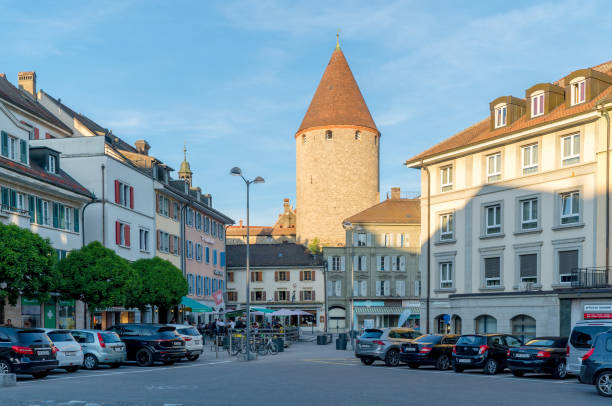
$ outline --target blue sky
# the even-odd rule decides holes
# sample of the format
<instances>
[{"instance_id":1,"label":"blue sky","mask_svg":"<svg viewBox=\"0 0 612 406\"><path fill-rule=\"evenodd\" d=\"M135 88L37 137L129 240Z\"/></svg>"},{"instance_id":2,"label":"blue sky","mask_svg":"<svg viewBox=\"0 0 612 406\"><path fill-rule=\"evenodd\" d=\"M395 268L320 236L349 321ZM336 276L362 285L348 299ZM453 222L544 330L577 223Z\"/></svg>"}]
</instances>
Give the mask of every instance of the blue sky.
<instances>
[{"instance_id":1,"label":"blue sky","mask_svg":"<svg viewBox=\"0 0 612 406\"><path fill-rule=\"evenodd\" d=\"M419 191L419 172L402 166L406 159L487 116L489 102L502 94L524 97L524 90L537 83L554 81L576 69L591 66L612 59L610 40L612 11L606 1L497 2L417 1L184 1L111 1L33 2L0 0L0 69L15 84L18 70L36 70L39 87L105 126L129 142L144 138L152 145L151 154L178 170L185 141L196 185L213 195L213 206L237 220L244 218L244 184L227 173L232 166L240 166L248 177L263 176L267 183L252 188L252 224L272 224L282 209L282 198L289 197L295 204L295 148L293 139L335 45L336 29L341 28L341 45L381 134L381 196L394 185L410 191Z\"/></svg>"}]
</instances>

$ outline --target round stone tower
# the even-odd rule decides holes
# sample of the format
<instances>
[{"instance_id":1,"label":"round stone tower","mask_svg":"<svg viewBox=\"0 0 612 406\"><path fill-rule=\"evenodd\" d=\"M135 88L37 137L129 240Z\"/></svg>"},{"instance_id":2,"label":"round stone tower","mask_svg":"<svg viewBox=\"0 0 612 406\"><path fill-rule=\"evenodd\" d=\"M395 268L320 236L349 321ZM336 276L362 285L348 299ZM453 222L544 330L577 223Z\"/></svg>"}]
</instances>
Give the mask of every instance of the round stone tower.
<instances>
[{"instance_id":1,"label":"round stone tower","mask_svg":"<svg viewBox=\"0 0 612 406\"><path fill-rule=\"evenodd\" d=\"M299 242L306 243L317 237L323 246L336 246L345 244L345 232L343 228L343 220L379 202L379 156L380 134L373 120L340 46L337 44L304 118L295 136L296 146L296 209L297 221L296 234Z\"/></svg>"}]
</instances>

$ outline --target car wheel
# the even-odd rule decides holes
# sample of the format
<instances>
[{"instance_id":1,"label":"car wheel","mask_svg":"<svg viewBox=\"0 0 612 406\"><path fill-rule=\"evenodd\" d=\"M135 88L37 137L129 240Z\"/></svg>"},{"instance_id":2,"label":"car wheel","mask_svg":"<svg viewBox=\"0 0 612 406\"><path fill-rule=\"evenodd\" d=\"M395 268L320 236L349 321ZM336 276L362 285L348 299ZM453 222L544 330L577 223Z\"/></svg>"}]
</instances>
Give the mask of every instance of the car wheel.
<instances>
[{"instance_id":1,"label":"car wheel","mask_svg":"<svg viewBox=\"0 0 612 406\"><path fill-rule=\"evenodd\" d=\"M484 373L488 375L493 375L497 373L498 371L499 366L498 362L494 359L491 358L486 361L484 368Z\"/></svg>"},{"instance_id":2,"label":"car wheel","mask_svg":"<svg viewBox=\"0 0 612 406\"><path fill-rule=\"evenodd\" d=\"M440 356L439 356L436 362L436 368L439 370L447 370L450 366L450 361L446 355L442 355Z\"/></svg>"},{"instance_id":3,"label":"car wheel","mask_svg":"<svg viewBox=\"0 0 612 406\"><path fill-rule=\"evenodd\" d=\"M360 359L363 364L368 365L372 365L374 361L374 358L368 357L361 357Z\"/></svg>"},{"instance_id":4,"label":"car wheel","mask_svg":"<svg viewBox=\"0 0 612 406\"><path fill-rule=\"evenodd\" d=\"M400 361L399 352L396 350L389 350L386 355L385 358L385 364L388 366L394 367L399 365Z\"/></svg>"},{"instance_id":5,"label":"car wheel","mask_svg":"<svg viewBox=\"0 0 612 406\"><path fill-rule=\"evenodd\" d=\"M453 368L454 372L458 373L462 373L464 370L464 368L457 365L453 365Z\"/></svg>"},{"instance_id":6,"label":"car wheel","mask_svg":"<svg viewBox=\"0 0 612 406\"><path fill-rule=\"evenodd\" d=\"M612 397L612 371L604 371L599 374L596 379L595 382L596 387L599 394L605 397Z\"/></svg>"},{"instance_id":7,"label":"car wheel","mask_svg":"<svg viewBox=\"0 0 612 406\"><path fill-rule=\"evenodd\" d=\"M408 363L409 368L414 369L418 369L420 366L420 364L416 363Z\"/></svg>"},{"instance_id":8,"label":"car wheel","mask_svg":"<svg viewBox=\"0 0 612 406\"><path fill-rule=\"evenodd\" d=\"M49 373L49 371L43 371L41 372L33 373L32 376L37 379L41 379L47 377Z\"/></svg>"},{"instance_id":9,"label":"car wheel","mask_svg":"<svg viewBox=\"0 0 612 406\"><path fill-rule=\"evenodd\" d=\"M174 365L176 361L163 361L163 364L169 366Z\"/></svg>"},{"instance_id":10,"label":"car wheel","mask_svg":"<svg viewBox=\"0 0 612 406\"><path fill-rule=\"evenodd\" d=\"M79 366L73 366L69 367L66 367L65 370L70 373L73 373L78 371L79 370Z\"/></svg>"},{"instance_id":11,"label":"car wheel","mask_svg":"<svg viewBox=\"0 0 612 406\"><path fill-rule=\"evenodd\" d=\"M153 363L153 357L151 351L145 348L141 348L141 349L137 351L136 356L135 356L137 364L142 367L147 367L152 365Z\"/></svg>"},{"instance_id":12,"label":"car wheel","mask_svg":"<svg viewBox=\"0 0 612 406\"><path fill-rule=\"evenodd\" d=\"M98 359L92 354L86 354L84 358L83 366L87 369L89 370L93 370L98 368Z\"/></svg>"},{"instance_id":13,"label":"car wheel","mask_svg":"<svg viewBox=\"0 0 612 406\"><path fill-rule=\"evenodd\" d=\"M187 355L186 358L190 361L194 361L198 359L200 355L198 354L189 354L191 355Z\"/></svg>"},{"instance_id":14,"label":"car wheel","mask_svg":"<svg viewBox=\"0 0 612 406\"><path fill-rule=\"evenodd\" d=\"M110 368L111 368L115 369L120 367L121 365L121 363L112 363L114 364L110 364Z\"/></svg>"},{"instance_id":15,"label":"car wheel","mask_svg":"<svg viewBox=\"0 0 612 406\"><path fill-rule=\"evenodd\" d=\"M9 374L11 371L12 370L11 365L8 361L2 360L0 360L0 375L5 374Z\"/></svg>"},{"instance_id":16,"label":"car wheel","mask_svg":"<svg viewBox=\"0 0 612 406\"><path fill-rule=\"evenodd\" d=\"M512 374L517 377L521 377L524 376L525 372L524 371L512 370L511 369Z\"/></svg>"},{"instance_id":17,"label":"car wheel","mask_svg":"<svg viewBox=\"0 0 612 406\"><path fill-rule=\"evenodd\" d=\"M556 366L552 374L553 378L558 379L565 379L567 375L566 362L562 361L556 365Z\"/></svg>"}]
</instances>

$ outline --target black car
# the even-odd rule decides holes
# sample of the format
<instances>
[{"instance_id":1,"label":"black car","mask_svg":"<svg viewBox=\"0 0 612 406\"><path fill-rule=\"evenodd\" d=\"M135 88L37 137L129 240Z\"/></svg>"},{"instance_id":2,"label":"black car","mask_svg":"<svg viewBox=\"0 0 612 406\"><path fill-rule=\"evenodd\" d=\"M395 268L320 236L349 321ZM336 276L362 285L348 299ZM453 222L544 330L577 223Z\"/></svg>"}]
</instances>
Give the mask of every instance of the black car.
<instances>
[{"instance_id":1,"label":"black car","mask_svg":"<svg viewBox=\"0 0 612 406\"><path fill-rule=\"evenodd\" d=\"M27 374L31 375L35 378L43 378L47 376L50 371L58 367L59 363L56 358L56 348L46 334L44 330L38 329L23 329L8 327L0 327L0 374L14 373L19 374Z\"/></svg>"},{"instance_id":2,"label":"black car","mask_svg":"<svg viewBox=\"0 0 612 406\"><path fill-rule=\"evenodd\" d=\"M182 358L186 356L185 342L177 333L174 327L156 324L140 324L130 323L112 326L106 331L112 331L118 334L126 346L127 360L131 360L136 361L139 366L149 366L156 362L162 362L167 365L171 365Z\"/></svg>"},{"instance_id":3,"label":"black car","mask_svg":"<svg viewBox=\"0 0 612 406\"><path fill-rule=\"evenodd\" d=\"M491 375L502 371L506 366L508 349L522 346L521 340L513 336L505 334L476 334L474 335L462 335L457 342L453 349L453 368L455 372L462 372L466 369L472 369L483 368L484 373Z\"/></svg>"},{"instance_id":4,"label":"black car","mask_svg":"<svg viewBox=\"0 0 612 406\"><path fill-rule=\"evenodd\" d=\"M567 376L566 361L567 345L568 337L537 337L518 348L513 348L508 350L507 363L508 367L514 375L519 377L528 372L543 373L551 374L555 379L563 379Z\"/></svg>"},{"instance_id":5,"label":"black car","mask_svg":"<svg viewBox=\"0 0 612 406\"><path fill-rule=\"evenodd\" d=\"M422 365L433 365L439 370L446 370L450 368L452 355L453 346L457 341L460 335L448 335L428 334L417 338L411 343L403 344L401 348L400 359L402 362L407 363L410 368L417 368Z\"/></svg>"},{"instance_id":6,"label":"black car","mask_svg":"<svg viewBox=\"0 0 612 406\"><path fill-rule=\"evenodd\" d=\"M612 397L612 329L607 332L601 333L594 337L594 341L591 348L582 358L580 374L579 379L581 383L595 385L600 395L607 397Z\"/></svg>"}]
</instances>

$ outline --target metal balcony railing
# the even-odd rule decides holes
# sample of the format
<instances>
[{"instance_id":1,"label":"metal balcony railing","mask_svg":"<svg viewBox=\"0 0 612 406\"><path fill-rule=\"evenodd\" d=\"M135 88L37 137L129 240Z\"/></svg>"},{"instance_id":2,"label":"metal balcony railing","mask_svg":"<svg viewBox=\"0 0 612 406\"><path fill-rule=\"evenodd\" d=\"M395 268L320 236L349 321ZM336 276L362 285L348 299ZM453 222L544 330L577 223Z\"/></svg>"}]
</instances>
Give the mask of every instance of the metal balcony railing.
<instances>
[{"instance_id":1,"label":"metal balcony railing","mask_svg":"<svg viewBox=\"0 0 612 406\"><path fill-rule=\"evenodd\" d=\"M612 268L600 267L592 267L590 268L579 268L572 270L571 279L571 284L572 288L605 288L612 287L610 284L610 272L612 272Z\"/></svg>"}]
</instances>

